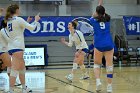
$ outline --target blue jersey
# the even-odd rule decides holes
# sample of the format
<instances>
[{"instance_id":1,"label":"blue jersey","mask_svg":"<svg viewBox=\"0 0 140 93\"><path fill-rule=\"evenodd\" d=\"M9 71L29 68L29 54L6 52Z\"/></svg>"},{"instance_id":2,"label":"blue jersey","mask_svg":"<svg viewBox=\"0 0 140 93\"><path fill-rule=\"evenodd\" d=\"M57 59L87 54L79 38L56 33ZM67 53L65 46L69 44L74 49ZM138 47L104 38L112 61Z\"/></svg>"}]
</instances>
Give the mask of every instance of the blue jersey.
<instances>
[{"instance_id":1,"label":"blue jersey","mask_svg":"<svg viewBox=\"0 0 140 93\"><path fill-rule=\"evenodd\" d=\"M101 48L106 47L112 47L113 49L114 46L112 38L110 31L110 22L104 22L106 23L103 22L99 22L95 19L92 17L91 16L90 21L91 24L94 28L94 45L97 49L97 47Z\"/></svg>"}]
</instances>

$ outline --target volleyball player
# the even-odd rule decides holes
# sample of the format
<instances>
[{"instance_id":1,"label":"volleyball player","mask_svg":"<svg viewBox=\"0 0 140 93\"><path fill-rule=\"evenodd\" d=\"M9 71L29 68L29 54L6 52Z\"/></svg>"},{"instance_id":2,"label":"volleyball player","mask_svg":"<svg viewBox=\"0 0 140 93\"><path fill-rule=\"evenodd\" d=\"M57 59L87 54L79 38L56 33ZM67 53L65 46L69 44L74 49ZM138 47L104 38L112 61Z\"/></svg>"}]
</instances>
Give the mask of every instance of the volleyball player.
<instances>
[{"instance_id":1,"label":"volleyball player","mask_svg":"<svg viewBox=\"0 0 140 93\"><path fill-rule=\"evenodd\" d=\"M3 12L4 9L2 8L0 8L0 31L1 29L1 21L3 20L2 16ZM0 62L0 74L3 70L2 66L3 64L2 59Z\"/></svg>"},{"instance_id":2,"label":"volleyball player","mask_svg":"<svg viewBox=\"0 0 140 93\"><path fill-rule=\"evenodd\" d=\"M94 48L95 46L94 51L94 71L96 79L96 91L100 91L101 89L101 84L102 86L100 79L100 69L102 61L103 54L105 56L106 62L107 79L107 92L112 92L112 86L113 70L113 60L114 46L110 31L110 21L111 17L107 14L106 15L105 8L101 5L102 1L103 0L99 0L99 6L96 7L96 11L93 15L90 20L91 23L94 28Z\"/></svg>"},{"instance_id":3,"label":"volleyball player","mask_svg":"<svg viewBox=\"0 0 140 93\"><path fill-rule=\"evenodd\" d=\"M7 22L8 32L10 40L10 42L8 42L8 47L9 51L8 51L11 56L11 63L12 67L11 65L10 81L10 89L9 93L14 93L14 86L16 79L16 78L19 74L19 78L22 85L22 93L28 93L33 91L29 89L25 84L25 71L26 73L25 63L23 57L25 47L24 40L24 32L25 28L30 30L34 30L35 29L37 25L37 21L41 20L40 19L39 15L35 16L35 20L33 25L32 23L32 25L25 21L23 18L17 16L21 15L20 14L19 6L15 4L13 5L8 6L7 10L6 11L5 19Z\"/></svg>"},{"instance_id":4,"label":"volleyball player","mask_svg":"<svg viewBox=\"0 0 140 93\"><path fill-rule=\"evenodd\" d=\"M8 44L9 36L8 38L7 28L6 30L7 25L4 21L4 19L1 23L2 30L1 28L0 33L0 59L3 61L2 68L3 69L7 67L7 72L9 77L10 75L10 71L11 63L10 56L9 56L7 48Z\"/></svg>"},{"instance_id":5,"label":"volleyball player","mask_svg":"<svg viewBox=\"0 0 140 93\"><path fill-rule=\"evenodd\" d=\"M73 67L71 72L72 73L65 77L69 80L72 81L74 76L75 71L77 70L79 64L81 71L82 69L83 75L80 79L87 79L89 78L89 74L88 76L84 63L84 57L88 51L88 48L87 43L86 43L83 35L82 32L81 32L77 30L75 30L76 28L76 24L75 22L71 22L68 24L68 28L70 32L69 37L69 42L67 42L66 43L65 38L61 38L61 42L66 45L70 47L72 47L74 41L76 47L76 51L73 63Z\"/></svg>"},{"instance_id":6,"label":"volleyball player","mask_svg":"<svg viewBox=\"0 0 140 93\"><path fill-rule=\"evenodd\" d=\"M77 27L76 25L76 30L82 31L81 32L85 35L91 35L89 36L93 35L94 31L93 27L90 25L90 20L86 18L82 17L79 17L72 20L72 21L76 23ZM89 51L87 55L88 63L88 67L90 67L90 61L92 56L93 58L93 50L92 52L93 48L94 50L93 43L89 45L90 47L89 46ZM91 50L91 48L92 48L92 49Z\"/></svg>"}]
</instances>

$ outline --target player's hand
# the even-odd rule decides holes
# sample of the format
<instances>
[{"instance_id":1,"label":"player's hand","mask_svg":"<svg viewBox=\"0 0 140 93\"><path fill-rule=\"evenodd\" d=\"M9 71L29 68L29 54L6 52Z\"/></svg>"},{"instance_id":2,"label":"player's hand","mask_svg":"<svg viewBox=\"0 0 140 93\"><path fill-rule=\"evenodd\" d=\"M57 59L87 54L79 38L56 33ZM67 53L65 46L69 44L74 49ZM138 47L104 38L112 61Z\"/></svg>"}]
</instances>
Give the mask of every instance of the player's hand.
<instances>
[{"instance_id":1,"label":"player's hand","mask_svg":"<svg viewBox=\"0 0 140 93\"><path fill-rule=\"evenodd\" d=\"M27 19L27 22L31 22L33 18L30 17L30 15Z\"/></svg>"},{"instance_id":2,"label":"player's hand","mask_svg":"<svg viewBox=\"0 0 140 93\"><path fill-rule=\"evenodd\" d=\"M103 5L103 0L99 0L98 2L98 6Z\"/></svg>"},{"instance_id":3,"label":"player's hand","mask_svg":"<svg viewBox=\"0 0 140 93\"><path fill-rule=\"evenodd\" d=\"M65 44L65 41L66 43L64 36L62 39L61 37L61 42Z\"/></svg>"},{"instance_id":4,"label":"player's hand","mask_svg":"<svg viewBox=\"0 0 140 93\"><path fill-rule=\"evenodd\" d=\"M40 13L38 13L35 17L35 21L38 22L40 19Z\"/></svg>"}]
</instances>

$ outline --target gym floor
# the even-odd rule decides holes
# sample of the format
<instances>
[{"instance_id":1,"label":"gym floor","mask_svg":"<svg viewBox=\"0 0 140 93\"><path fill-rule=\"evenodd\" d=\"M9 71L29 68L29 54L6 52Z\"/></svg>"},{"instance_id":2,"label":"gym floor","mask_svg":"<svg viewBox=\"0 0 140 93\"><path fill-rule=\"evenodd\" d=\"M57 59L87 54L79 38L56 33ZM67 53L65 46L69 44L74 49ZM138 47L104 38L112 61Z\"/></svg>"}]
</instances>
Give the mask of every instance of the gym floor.
<instances>
[{"instance_id":1,"label":"gym floor","mask_svg":"<svg viewBox=\"0 0 140 93\"><path fill-rule=\"evenodd\" d=\"M72 83L66 80L65 77L71 70L72 69L56 69L38 70L28 70L26 74L26 83L33 91L33 93L96 93L95 88L95 79L93 71L93 68L87 68L90 76L90 79L88 80L82 80L78 79L81 77L81 71L78 69L76 73L75 77ZM140 71L139 67L115 67L114 70L113 89L113 93L140 93ZM1 89L7 90L8 90L8 87L9 83L7 73L6 75L6 72L0 74L0 88L1 90L0 93L6 93ZM101 81L102 79L102 91L99 93L106 93L106 72L105 68L102 68ZM19 87L15 87L15 93L21 93L21 86L17 86ZM17 80L18 82L18 79Z\"/></svg>"}]
</instances>

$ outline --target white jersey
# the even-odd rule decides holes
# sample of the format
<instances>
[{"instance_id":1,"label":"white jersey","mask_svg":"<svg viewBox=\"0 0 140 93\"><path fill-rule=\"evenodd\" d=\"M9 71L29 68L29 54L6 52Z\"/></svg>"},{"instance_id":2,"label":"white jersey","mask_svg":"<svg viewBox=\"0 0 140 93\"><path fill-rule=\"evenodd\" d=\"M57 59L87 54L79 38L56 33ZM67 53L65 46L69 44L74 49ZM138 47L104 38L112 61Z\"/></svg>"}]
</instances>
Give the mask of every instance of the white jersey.
<instances>
[{"instance_id":1,"label":"white jersey","mask_svg":"<svg viewBox=\"0 0 140 93\"><path fill-rule=\"evenodd\" d=\"M34 24L30 24L24 20L24 19L20 17L14 16L14 17L9 20L8 19L7 26L9 31L7 32L9 32L9 36L11 40L10 41L8 44L8 48L9 50L16 49L23 49L24 50L25 49L24 38L24 32L25 28L29 30L34 30L36 28L37 24L37 22L34 22Z\"/></svg>"},{"instance_id":2,"label":"white jersey","mask_svg":"<svg viewBox=\"0 0 140 93\"><path fill-rule=\"evenodd\" d=\"M80 30L75 30L75 32L72 36L72 34L69 35L69 41L68 46L71 47L72 47L73 43L73 41L76 47L76 49L82 49L87 48L88 50L88 47L82 32L78 31Z\"/></svg>"},{"instance_id":3,"label":"white jersey","mask_svg":"<svg viewBox=\"0 0 140 93\"><path fill-rule=\"evenodd\" d=\"M7 48L9 40L8 33L6 28L2 28L0 32L0 52L7 52L8 51Z\"/></svg>"}]
</instances>

